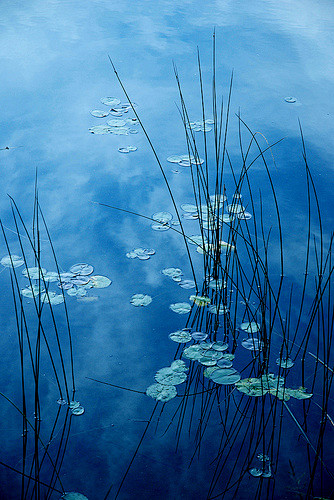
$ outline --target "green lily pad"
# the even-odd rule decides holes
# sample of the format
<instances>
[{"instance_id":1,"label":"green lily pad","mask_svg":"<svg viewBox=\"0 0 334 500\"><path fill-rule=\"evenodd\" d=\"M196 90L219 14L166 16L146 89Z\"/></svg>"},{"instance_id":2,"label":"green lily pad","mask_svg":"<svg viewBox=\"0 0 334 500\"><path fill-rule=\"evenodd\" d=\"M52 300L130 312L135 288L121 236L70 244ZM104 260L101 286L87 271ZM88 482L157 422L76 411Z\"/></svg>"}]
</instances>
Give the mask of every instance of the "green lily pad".
<instances>
[{"instance_id":1,"label":"green lily pad","mask_svg":"<svg viewBox=\"0 0 334 500\"><path fill-rule=\"evenodd\" d=\"M182 303L178 303L170 304L169 308L174 312L178 314L186 314L190 312L191 310L191 306L189 303L181 302Z\"/></svg>"},{"instance_id":2,"label":"green lily pad","mask_svg":"<svg viewBox=\"0 0 334 500\"><path fill-rule=\"evenodd\" d=\"M155 376L155 380L159 383L163 385L172 385L174 386L182 383L186 380L187 376L183 371L178 371L174 370L170 367L166 367L159 370L158 371Z\"/></svg>"},{"instance_id":3,"label":"green lily pad","mask_svg":"<svg viewBox=\"0 0 334 500\"><path fill-rule=\"evenodd\" d=\"M182 330L178 330L169 334L169 337L172 341L180 343L185 343L189 342L192 338L192 337L188 329L184 329Z\"/></svg>"},{"instance_id":4,"label":"green lily pad","mask_svg":"<svg viewBox=\"0 0 334 500\"><path fill-rule=\"evenodd\" d=\"M109 286L112 283L110 279L105 276L95 275L90 277L90 281L91 285L95 288L105 288Z\"/></svg>"},{"instance_id":5,"label":"green lily pad","mask_svg":"<svg viewBox=\"0 0 334 500\"><path fill-rule=\"evenodd\" d=\"M21 257L17 255L13 254L9 255L7 255L2 258L0 262L4 267L10 267L14 268L22 266L24 263L24 259Z\"/></svg>"},{"instance_id":6,"label":"green lily pad","mask_svg":"<svg viewBox=\"0 0 334 500\"><path fill-rule=\"evenodd\" d=\"M174 385L169 386L158 383L152 385L147 388L146 393L149 396L158 401L166 402L172 399L177 396L177 391Z\"/></svg>"},{"instance_id":7,"label":"green lily pad","mask_svg":"<svg viewBox=\"0 0 334 500\"><path fill-rule=\"evenodd\" d=\"M149 305L152 301L152 297L148 295L144 294L134 294L131 298L130 303L135 306L137 307L140 306L145 306Z\"/></svg>"}]
</instances>

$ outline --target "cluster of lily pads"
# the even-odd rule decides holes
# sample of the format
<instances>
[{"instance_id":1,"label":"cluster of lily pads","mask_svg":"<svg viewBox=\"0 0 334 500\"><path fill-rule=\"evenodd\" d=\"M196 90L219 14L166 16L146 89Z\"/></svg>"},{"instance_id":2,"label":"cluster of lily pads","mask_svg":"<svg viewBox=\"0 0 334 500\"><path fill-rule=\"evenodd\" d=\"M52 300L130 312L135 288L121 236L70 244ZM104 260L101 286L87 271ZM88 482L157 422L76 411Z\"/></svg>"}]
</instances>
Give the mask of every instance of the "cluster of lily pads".
<instances>
[{"instance_id":1,"label":"cluster of lily pads","mask_svg":"<svg viewBox=\"0 0 334 500\"><path fill-rule=\"evenodd\" d=\"M258 378L248 378L240 380L235 384L236 389L243 393L254 397L263 396L268 393L284 401L288 401L292 397L296 399L307 399L313 396L311 394L306 392L305 387L300 387L297 389L286 388L284 385L285 381L284 377L277 377L272 373L267 373Z\"/></svg>"},{"instance_id":2,"label":"cluster of lily pads","mask_svg":"<svg viewBox=\"0 0 334 500\"><path fill-rule=\"evenodd\" d=\"M146 393L149 396L158 401L166 402L172 399L177 395L177 391L175 386L180 384L184 382L187 378L186 371L188 371L188 368L183 360L178 359L178 360L173 361L169 367L165 367L158 370L155 376L155 379L157 383L152 385L147 388Z\"/></svg>"},{"instance_id":3,"label":"cluster of lily pads","mask_svg":"<svg viewBox=\"0 0 334 500\"><path fill-rule=\"evenodd\" d=\"M99 101L103 104L109 107L108 111L96 109L91 111L91 115L97 118L104 118L110 115L114 116L104 124L91 127L89 131L94 134L107 134L122 135L137 134L138 130L134 127L138 124L137 118L123 118L123 114L128 112L132 108L130 103L121 104L121 100L114 97L104 97ZM134 151L136 149L128 149L128 151L121 151L124 152ZM132 146L127 147L132 148Z\"/></svg>"},{"instance_id":4,"label":"cluster of lily pads","mask_svg":"<svg viewBox=\"0 0 334 500\"><path fill-rule=\"evenodd\" d=\"M189 130L190 129L195 132L202 132L200 131L206 132L210 132L212 129L211 125L215 124L213 119L205 119L204 121L202 120L187 123L186 126Z\"/></svg>"},{"instance_id":5,"label":"cluster of lily pads","mask_svg":"<svg viewBox=\"0 0 334 500\"><path fill-rule=\"evenodd\" d=\"M111 280L105 276L97 275L92 275L94 268L90 264L82 263L71 265L69 271L60 273L46 270L45 268L37 267L33 267L25 268L22 273L31 283L21 290L21 293L24 297L33 298L40 295L41 302L57 305L65 301L62 293L57 293L49 289L49 284L55 282L62 290L66 291L68 295L82 298L86 296L89 289L96 288L106 288L111 284ZM6 267L19 267L24 265L24 259L16 255L7 255L1 259L0 263Z\"/></svg>"},{"instance_id":6,"label":"cluster of lily pads","mask_svg":"<svg viewBox=\"0 0 334 500\"><path fill-rule=\"evenodd\" d=\"M203 159L199 157L195 157L192 155L186 154L184 155L172 155L168 157L167 156L167 161L171 163L177 164L183 167L189 167L192 165L196 166L197 165L201 165L204 163L204 159Z\"/></svg>"},{"instance_id":7,"label":"cluster of lily pads","mask_svg":"<svg viewBox=\"0 0 334 500\"><path fill-rule=\"evenodd\" d=\"M170 268L166 268L162 270L162 274L170 278L175 282L182 288L187 289L191 289L195 287L195 283L193 280L189 279L183 279L183 273L181 269L172 267Z\"/></svg>"},{"instance_id":8,"label":"cluster of lily pads","mask_svg":"<svg viewBox=\"0 0 334 500\"><path fill-rule=\"evenodd\" d=\"M137 258L140 260L146 260L150 259L151 256L155 254L155 250L153 249L140 248L136 248L126 253L126 257L132 259Z\"/></svg>"},{"instance_id":9,"label":"cluster of lily pads","mask_svg":"<svg viewBox=\"0 0 334 500\"><path fill-rule=\"evenodd\" d=\"M60 398L57 402L60 406L64 406L68 404L68 406L72 414L78 416L83 414L85 410L84 411L84 407L80 405L80 402L74 400L69 403L67 403L65 399Z\"/></svg>"}]
</instances>

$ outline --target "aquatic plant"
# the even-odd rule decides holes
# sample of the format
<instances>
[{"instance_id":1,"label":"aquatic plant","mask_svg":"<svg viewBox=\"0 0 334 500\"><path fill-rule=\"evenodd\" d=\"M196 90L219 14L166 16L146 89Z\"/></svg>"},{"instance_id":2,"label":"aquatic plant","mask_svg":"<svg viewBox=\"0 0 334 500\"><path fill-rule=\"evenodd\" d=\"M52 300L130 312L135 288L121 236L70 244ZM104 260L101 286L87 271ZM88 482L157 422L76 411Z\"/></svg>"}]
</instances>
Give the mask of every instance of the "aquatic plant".
<instances>
[{"instance_id":1,"label":"aquatic plant","mask_svg":"<svg viewBox=\"0 0 334 500\"><path fill-rule=\"evenodd\" d=\"M166 161L189 168L194 203L179 205L188 217L197 220L199 235L187 236L177 203L172 192L164 167L136 110L132 108L152 150L171 198L179 225L171 226L172 214L160 211L151 217L126 209L100 204L154 221L153 229L176 231L183 238L196 290L190 298L191 303L183 302L169 305L173 311L187 316L183 329L170 333L169 338L178 344L174 360L187 362L188 376L176 377L178 389L164 381L173 376L171 368L162 368L155 377L158 382L147 389L146 394L157 400L127 469L116 489L110 488L106 496L118 497L155 414L160 411L158 425L162 426L164 412L167 419L165 434L175 428L175 448L179 447L182 433L193 436L193 450L189 460L189 468L196 457L203 460L211 453L211 474L206 491L199 494L201 498L235 498L246 488L250 498L274 498L285 493L285 474L291 459L282 443L287 434L304 457L304 463L294 463L292 468L305 469L307 473L303 494L307 498L330 496L333 492L334 476L328 460L328 437L332 430L333 420L329 413L332 382L333 299L330 292L333 269L331 255L333 236L325 237L320 204L308 160L301 126L301 159L304 166L307 209L304 250L305 255L304 274L300 282L290 285L285 278L286 256L282 218L272 170L274 149L280 141L270 145L261 134L253 132L239 112L236 118L239 143L239 158L232 156L228 149L233 74L230 81L226 104L217 94L215 40L213 50L212 107L208 120L199 52L198 57L199 91L202 120L192 121L184 98L179 73L174 65L174 70L180 98L180 111L188 151L186 155L170 155ZM190 247L194 243L202 257L202 269L195 267ZM253 183L252 172L255 167L262 172L261 189ZM183 272L172 267L162 272L177 281ZM115 67L110 59L114 73L130 104L131 100ZM199 331L207 336L204 342L195 336ZM164 407L175 404L172 416ZM214 434L216 438L208 450L208 443ZM265 213L271 214L269 223Z\"/></svg>"}]
</instances>

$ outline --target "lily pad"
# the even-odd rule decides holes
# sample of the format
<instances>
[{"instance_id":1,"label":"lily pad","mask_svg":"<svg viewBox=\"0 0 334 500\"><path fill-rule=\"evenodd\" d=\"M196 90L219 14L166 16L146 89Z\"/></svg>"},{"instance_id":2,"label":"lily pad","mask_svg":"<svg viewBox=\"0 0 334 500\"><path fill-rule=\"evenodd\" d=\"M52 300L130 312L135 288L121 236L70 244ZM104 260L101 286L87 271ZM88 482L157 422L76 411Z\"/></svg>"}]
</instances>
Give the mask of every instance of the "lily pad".
<instances>
[{"instance_id":1,"label":"lily pad","mask_svg":"<svg viewBox=\"0 0 334 500\"><path fill-rule=\"evenodd\" d=\"M26 297L28 298L32 298L38 296L40 292L41 293L45 291L45 290L40 287L40 286L32 284L34 285L30 286L29 286L21 290L21 294Z\"/></svg>"},{"instance_id":2,"label":"lily pad","mask_svg":"<svg viewBox=\"0 0 334 500\"><path fill-rule=\"evenodd\" d=\"M24 259L17 255L13 254L11 255L7 255L2 258L0 262L4 267L10 267L14 268L22 266L24 263Z\"/></svg>"},{"instance_id":3,"label":"lily pad","mask_svg":"<svg viewBox=\"0 0 334 500\"><path fill-rule=\"evenodd\" d=\"M177 393L176 387L172 385L170 386L158 383L152 385L147 388L146 393L149 396L158 401L166 402L176 397Z\"/></svg>"},{"instance_id":4,"label":"lily pad","mask_svg":"<svg viewBox=\"0 0 334 500\"><path fill-rule=\"evenodd\" d=\"M191 305L189 303L181 302L182 303L178 303L170 304L169 308L174 312L180 314L185 314L189 313L191 309Z\"/></svg>"},{"instance_id":5,"label":"lily pad","mask_svg":"<svg viewBox=\"0 0 334 500\"><path fill-rule=\"evenodd\" d=\"M77 275L87 276L93 273L94 269L93 266L90 265L85 263L77 263L79 264L75 264L70 267L69 271L74 274Z\"/></svg>"},{"instance_id":6,"label":"lily pad","mask_svg":"<svg viewBox=\"0 0 334 500\"><path fill-rule=\"evenodd\" d=\"M162 274L164 274L164 275L172 278L178 276L179 278L183 274L181 269L177 268L170 267L172 268L166 268L162 270Z\"/></svg>"},{"instance_id":7,"label":"lily pad","mask_svg":"<svg viewBox=\"0 0 334 500\"><path fill-rule=\"evenodd\" d=\"M276 360L276 364L282 368L284 369L288 369L294 366L294 362L290 359L292 358L277 358Z\"/></svg>"},{"instance_id":8,"label":"lily pad","mask_svg":"<svg viewBox=\"0 0 334 500\"><path fill-rule=\"evenodd\" d=\"M90 112L92 116L99 118L103 118L109 115L109 112L99 110L95 109Z\"/></svg>"},{"instance_id":9,"label":"lily pad","mask_svg":"<svg viewBox=\"0 0 334 500\"><path fill-rule=\"evenodd\" d=\"M105 276L95 275L90 277L90 282L94 288L105 288L109 286L112 283L110 279Z\"/></svg>"},{"instance_id":10,"label":"lily pad","mask_svg":"<svg viewBox=\"0 0 334 500\"><path fill-rule=\"evenodd\" d=\"M172 341L180 343L185 343L189 342L192 338L192 337L188 329L182 329L184 330L179 330L171 333L170 332L169 337Z\"/></svg>"},{"instance_id":11,"label":"lily pad","mask_svg":"<svg viewBox=\"0 0 334 500\"><path fill-rule=\"evenodd\" d=\"M228 312L228 308L222 304L218 307L218 305L213 305L215 304L211 305L210 305L208 309L210 313L215 314L221 315L229 313Z\"/></svg>"},{"instance_id":12,"label":"lily pad","mask_svg":"<svg viewBox=\"0 0 334 500\"><path fill-rule=\"evenodd\" d=\"M155 380L159 383L163 385L168 385L168 386L172 385L174 386L182 383L186 380L187 376L184 372L174 370L170 367L159 369L155 376Z\"/></svg>"},{"instance_id":13,"label":"lily pad","mask_svg":"<svg viewBox=\"0 0 334 500\"><path fill-rule=\"evenodd\" d=\"M253 338L244 339L241 344L245 349L250 350L262 350L263 346L263 342L262 342L257 338L253 337Z\"/></svg>"},{"instance_id":14,"label":"lily pad","mask_svg":"<svg viewBox=\"0 0 334 500\"><path fill-rule=\"evenodd\" d=\"M41 301L45 303L49 303L52 305L58 305L64 302L64 298L62 294L57 294L54 292L49 292L47 293L43 293L41 296Z\"/></svg>"},{"instance_id":15,"label":"lily pad","mask_svg":"<svg viewBox=\"0 0 334 500\"><path fill-rule=\"evenodd\" d=\"M171 213L164 211L160 212L157 212L153 214L151 218L156 221L162 224L167 222L171 221L173 217Z\"/></svg>"},{"instance_id":16,"label":"lily pad","mask_svg":"<svg viewBox=\"0 0 334 500\"><path fill-rule=\"evenodd\" d=\"M186 212L193 213L197 213L198 211L198 209L196 205L192 204L181 204L181 209Z\"/></svg>"},{"instance_id":17,"label":"lily pad","mask_svg":"<svg viewBox=\"0 0 334 500\"><path fill-rule=\"evenodd\" d=\"M78 416L83 414L85 410L84 411L84 407L80 406L77 407L72 409L71 413L74 415Z\"/></svg>"},{"instance_id":18,"label":"lily pad","mask_svg":"<svg viewBox=\"0 0 334 500\"><path fill-rule=\"evenodd\" d=\"M191 335L192 339L196 341L204 341L208 336L208 334L203 332L193 332Z\"/></svg>"},{"instance_id":19,"label":"lily pad","mask_svg":"<svg viewBox=\"0 0 334 500\"><path fill-rule=\"evenodd\" d=\"M108 134L111 133L111 130L109 126L107 125L97 125L90 128L89 127L89 131L93 134L98 135Z\"/></svg>"},{"instance_id":20,"label":"lily pad","mask_svg":"<svg viewBox=\"0 0 334 500\"><path fill-rule=\"evenodd\" d=\"M137 307L140 306L145 306L149 305L152 301L152 297L148 296L150 295L142 294L134 294L131 298L130 303L135 306Z\"/></svg>"},{"instance_id":21,"label":"lily pad","mask_svg":"<svg viewBox=\"0 0 334 500\"><path fill-rule=\"evenodd\" d=\"M182 280L179 282L179 286L182 288L187 289L191 289L196 287L195 282L192 280L186 279L188 280Z\"/></svg>"},{"instance_id":22,"label":"lily pad","mask_svg":"<svg viewBox=\"0 0 334 500\"><path fill-rule=\"evenodd\" d=\"M245 322L240 325L240 328L248 333L255 333L261 330L260 325L256 322L252 321L254 322Z\"/></svg>"},{"instance_id":23,"label":"lily pad","mask_svg":"<svg viewBox=\"0 0 334 500\"><path fill-rule=\"evenodd\" d=\"M220 369L216 370L211 374L210 379L214 382L221 385L229 385L234 384L240 380L240 374L236 372L237 371L231 368L218 368Z\"/></svg>"},{"instance_id":24,"label":"lily pad","mask_svg":"<svg viewBox=\"0 0 334 500\"><path fill-rule=\"evenodd\" d=\"M177 372L184 372L188 371L188 368L183 360L179 359L177 359L171 363L171 369Z\"/></svg>"},{"instance_id":25,"label":"lily pad","mask_svg":"<svg viewBox=\"0 0 334 500\"><path fill-rule=\"evenodd\" d=\"M66 500L88 500L88 498L84 495L80 493L74 492L65 492L61 497L61 499Z\"/></svg>"},{"instance_id":26,"label":"lily pad","mask_svg":"<svg viewBox=\"0 0 334 500\"><path fill-rule=\"evenodd\" d=\"M210 298L205 296L191 295L189 298L189 300L193 301L197 306L204 307L208 305L211 301L211 299Z\"/></svg>"},{"instance_id":27,"label":"lily pad","mask_svg":"<svg viewBox=\"0 0 334 500\"><path fill-rule=\"evenodd\" d=\"M113 108L121 103L121 100L117 98L113 97L104 97L100 99L100 101L101 103L110 107Z\"/></svg>"},{"instance_id":28,"label":"lily pad","mask_svg":"<svg viewBox=\"0 0 334 500\"><path fill-rule=\"evenodd\" d=\"M30 267L32 268L27 268L22 271L22 274L26 277L30 276L30 279L42 279L43 275L46 274L46 269L37 267Z\"/></svg>"}]
</instances>

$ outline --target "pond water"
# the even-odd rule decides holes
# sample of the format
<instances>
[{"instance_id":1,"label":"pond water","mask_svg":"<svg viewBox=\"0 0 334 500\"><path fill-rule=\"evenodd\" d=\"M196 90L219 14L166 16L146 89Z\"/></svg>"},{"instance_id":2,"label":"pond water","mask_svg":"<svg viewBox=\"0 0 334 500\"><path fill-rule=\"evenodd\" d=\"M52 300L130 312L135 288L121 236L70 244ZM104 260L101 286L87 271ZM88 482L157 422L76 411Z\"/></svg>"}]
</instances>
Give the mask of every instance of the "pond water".
<instances>
[{"instance_id":1,"label":"pond water","mask_svg":"<svg viewBox=\"0 0 334 500\"><path fill-rule=\"evenodd\" d=\"M0 499L59 498L66 492L79 492L90 500L109 498L131 499L282 498L330 498L334 490L333 450L328 446L333 434L331 319L332 304L328 290L332 263L328 256L333 220L333 154L334 6L329 0L231 2L227 1L163 0L134 2L31 0L21 3L3 1L0 23L1 82L0 213L3 229L0 258L9 254L26 257L26 262L12 270L12 261L1 267L0 405L1 425ZM181 357L182 350L167 335L192 325L206 326L193 316L208 307L188 299L196 288L184 288L161 271L167 268L181 268L184 281L194 277L179 225L174 226L158 212L169 212L177 220L176 212L157 161L158 156L188 236L200 234L198 223L181 204L195 204L188 151L177 82L173 67L175 63L190 122L203 121L197 52L199 47L206 119L213 121L212 96L213 29L216 42L216 93L223 96L225 118L232 70L233 78L225 159L224 183L230 204L236 188L229 160L238 179L243 166L239 137L239 114L258 139L265 154L279 208L284 258L284 285L280 291L281 259L279 228L272 191L261 155L248 171L252 189L245 184L242 201L251 215L258 214L257 237L251 225L249 239L257 240L263 260L268 237L269 283L259 277L259 296L249 295L255 317L245 317L245 285L232 280L229 304L237 337L229 338L229 353L236 353L234 367L242 379L259 377L265 372L250 368L264 348L269 360L269 373L284 375L275 362L286 339L297 368L287 376L286 386L296 389L304 383L311 399L286 401L268 394L253 398L237 390L232 379L229 385L203 379L203 365L182 357L189 369L189 393L200 393L197 399L176 397L163 405L145 394L158 371ZM59 304L43 308L40 320L33 299L19 294L30 283L21 270L37 265L24 228L8 195L14 199L29 234L34 234L42 268L58 274L47 289L60 295ZM207 132L192 130L212 180L215 161L214 126L210 121ZM190 243L189 250L201 296L205 257ZM240 323L264 319L260 331L267 330L265 344L261 335L252 348L252 331L240 329ZM40 214L38 236L34 208L37 171L38 201L50 233L58 267ZM71 400L73 373L76 387L75 398L85 409L73 414L68 404L58 405L57 399ZM237 252L246 276L255 263L244 244ZM261 302L261 294L269 285L281 292L279 314L272 298ZM174 313L169 304L193 305L191 316ZM57 281L64 272L72 272L64 287L66 311ZM259 452L270 454L271 474L265 476ZM312 179L307 176L298 119L301 124ZM135 294L149 295L141 308L130 302ZM242 125L243 155L251 138L246 127ZM110 56L129 97L124 93L109 61ZM182 164L167 161L167 157L187 155ZM36 294L46 285L32 276ZM179 394L185 394L184 381L175 386ZM280 326L268 327L281 313ZM62 498L84 500L80 495L66 495ZM287 341L283 328L292 324ZM225 313L218 317L224 332ZM45 339L54 358L53 370ZM70 324L73 358L67 331ZM156 250L129 254L139 248ZM63 356L66 390L59 351ZM305 272L310 276L303 294ZM209 149L204 157L204 135ZM322 213L320 227L316 200ZM319 284L322 273L329 282ZM299 319L301 297L305 304ZM282 424L282 433L271 430ZM312 202L308 210L308 186ZM304 348L309 354L302 364ZM207 188L214 196L214 183Z\"/></svg>"}]
</instances>

